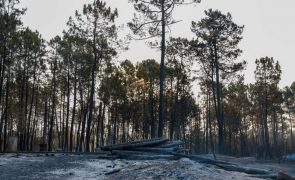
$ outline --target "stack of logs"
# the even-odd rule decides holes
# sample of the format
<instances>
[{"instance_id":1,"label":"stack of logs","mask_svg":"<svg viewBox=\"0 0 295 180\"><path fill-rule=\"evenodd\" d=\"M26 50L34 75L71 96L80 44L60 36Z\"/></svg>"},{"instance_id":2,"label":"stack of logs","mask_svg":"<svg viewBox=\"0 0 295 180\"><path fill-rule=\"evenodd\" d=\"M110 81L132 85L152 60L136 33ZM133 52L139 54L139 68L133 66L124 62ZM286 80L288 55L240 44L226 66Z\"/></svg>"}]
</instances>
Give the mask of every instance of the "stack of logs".
<instances>
[{"instance_id":1,"label":"stack of logs","mask_svg":"<svg viewBox=\"0 0 295 180\"><path fill-rule=\"evenodd\" d=\"M141 141L137 141L121 144L116 144L108 146L101 147L102 152L106 153L107 152L114 158L119 158L131 160L160 160L158 159L167 160L176 160L182 158L188 158L191 160L201 163L209 164L214 165L225 170L230 171L242 172L248 174L252 177L266 179L273 179L284 180L282 179L291 180L295 180L295 178L288 175L282 172L277 173L267 170L247 167L243 167L233 163L215 160L194 155L187 154L188 151L183 148L183 141L169 141L166 139L158 139L154 139Z\"/></svg>"},{"instance_id":2,"label":"stack of logs","mask_svg":"<svg viewBox=\"0 0 295 180\"><path fill-rule=\"evenodd\" d=\"M132 160L158 160L156 159L173 160L181 158L179 157L181 156L176 155L180 153L185 154L186 150L182 147L183 143L182 141L169 141L166 139L153 139L149 140L141 141L137 141L121 144L116 144L114 145L101 147L101 150L106 151L110 151L114 155L118 155L120 158Z\"/></svg>"}]
</instances>

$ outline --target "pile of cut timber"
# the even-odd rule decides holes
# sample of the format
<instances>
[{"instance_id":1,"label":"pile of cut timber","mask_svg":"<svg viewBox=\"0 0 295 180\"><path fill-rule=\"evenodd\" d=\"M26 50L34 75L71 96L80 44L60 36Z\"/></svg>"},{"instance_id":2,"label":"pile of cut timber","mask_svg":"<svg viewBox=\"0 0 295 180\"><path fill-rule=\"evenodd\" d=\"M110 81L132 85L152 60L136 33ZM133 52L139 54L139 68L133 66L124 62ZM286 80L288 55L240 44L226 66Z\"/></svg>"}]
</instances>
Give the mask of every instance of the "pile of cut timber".
<instances>
[{"instance_id":1,"label":"pile of cut timber","mask_svg":"<svg viewBox=\"0 0 295 180\"><path fill-rule=\"evenodd\" d=\"M175 154L186 152L184 151L186 150L182 147L183 143L182 141L169 141L166 139L157 138L159 139L153 139L141 141L137 141L121 144L117 144L109 146L105 146L101 148L104 151L111 151L112 155L117 155L121 158L132 160L152 160L159 159L172 160L181 158Z\"/></svg>"},{"instance_id":2,"label":"pile of cut timber","mask_svg":"<svg viewBox=\"0 0 295 180\"><path fill-rule=\"evenodd\" d=\"M169 160L176 160L180 158L188 158L191 160L201 163L209 164L214 165L225 170L230 171L242 172L248 174L252 177L260 178L275 179L285 179L285 177L290 177L286 180L293 180L294 178L285 174L281 172L278 174L274 172L269 170L246 167L243 167L233 163L215 160L194 155L190 155L186 153L188 151L183 148L183 141L171 141L164 139L159 138L157 139L153 139L141 141L137 141L121 144L113 144L115 145L101 147L102 151L107 152L105 151L111 152L111 155L116 156L120 158L131 160L156 160L160 159Z\"/></svg>"}]
</instances>

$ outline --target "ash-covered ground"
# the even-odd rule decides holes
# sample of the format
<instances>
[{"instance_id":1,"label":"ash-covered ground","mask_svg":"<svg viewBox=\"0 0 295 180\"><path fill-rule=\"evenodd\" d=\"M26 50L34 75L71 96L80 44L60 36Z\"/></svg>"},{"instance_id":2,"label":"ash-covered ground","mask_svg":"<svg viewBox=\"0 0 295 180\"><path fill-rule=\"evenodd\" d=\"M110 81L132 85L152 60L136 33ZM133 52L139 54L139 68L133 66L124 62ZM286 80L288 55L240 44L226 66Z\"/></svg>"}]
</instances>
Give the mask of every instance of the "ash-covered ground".
<instances>
[{"instance_id":1,"label":"ash-covered ground","mask_svg":"<svg viewBox=\"0 0 295 180\"><path fill-rule=\"evenodd\" d=\"M98 159L95 155L84 155L56 154L52 156L43 154L0 154L0 180L7 180L14 179L18 180L35 179L41 180L44 179L53 180L57 179L66 180L84 179L95 180L107 179L112 180L131 180L136 179L140 180L145 179L181 180L210 179L214 180L237 179L256 179L245 173L233 172L229 172L212 165L202 164L195 162L185 158L178 160L169 161L165 160L141 161L133 161L121 159L111 160ZM265 168L272 170L276 173L275 171L284 170L291 174L293 170L295 175L295 167L294 163L285 164L281 164L270 162L266 162L259 164L258 162L254 163L253 159L233 159L232 157L231 161L249 166L252 164L256 167Z\"/></svg>"}]
</instances>

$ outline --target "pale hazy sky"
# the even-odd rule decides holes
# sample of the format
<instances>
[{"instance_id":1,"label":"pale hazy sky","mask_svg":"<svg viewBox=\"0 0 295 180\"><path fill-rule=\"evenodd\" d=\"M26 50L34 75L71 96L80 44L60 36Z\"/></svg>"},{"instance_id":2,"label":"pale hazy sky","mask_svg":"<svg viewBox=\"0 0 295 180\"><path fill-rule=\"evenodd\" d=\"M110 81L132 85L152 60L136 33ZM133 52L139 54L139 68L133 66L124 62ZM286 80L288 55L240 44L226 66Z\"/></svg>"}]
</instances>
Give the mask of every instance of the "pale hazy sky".
<instances>
[{"instance_id":1,"label":"pale hazy sky","mask_svg":"<svg viewBox=\"0 0 295 180\"><path fill-rule=\"evenodd\" d=\"M244 38L239 47L243 50L243 54L240 58L248 62L247 70L245 72L246 82L254 82L255 59L266 56L271 56L281 64L283 73L282 76L281 86L290 85L295 79L295 61L294 57L295 47L295 0L207 0L203 0L200 4L181 7L177 8L174 15L175 19L183 21L173 26L172 31L172 36L178 36L190 38L194 37L190 30L190 25L192 20L197 21L204 17L204 10L211 8L220 10L224 13L231 12L234 22L240 25L245 25L245 29L243 34ZM74 14L75 10L81 10L84 3L92 2L92 0L21 0L22 6L27 7L27 14L23 17L24 25L33 29L37 29L47 41L56 35L60 35L63 29L65 29L68 18ZM152 50L142 41L138 41L130 44L129 51L120 54L118 60L130 59L135 62L143 59L152 58L159 59L159 52ZM114 8L118 8L119 14L118 24L125 24L132 19L134 11L132 4L128 4L128 0L106 0L107 4Z\"/></svg>"}]
</instances>

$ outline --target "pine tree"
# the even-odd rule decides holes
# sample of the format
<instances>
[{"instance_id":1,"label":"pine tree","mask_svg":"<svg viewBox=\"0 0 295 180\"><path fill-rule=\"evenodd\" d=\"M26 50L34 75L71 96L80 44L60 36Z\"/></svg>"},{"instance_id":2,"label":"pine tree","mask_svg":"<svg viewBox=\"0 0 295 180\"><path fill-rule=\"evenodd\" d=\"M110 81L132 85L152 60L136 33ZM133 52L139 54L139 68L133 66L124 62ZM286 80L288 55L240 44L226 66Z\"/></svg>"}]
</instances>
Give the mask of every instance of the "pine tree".
<instances>
[{"instance_id":1,"label":"pine tree","mask_svg":"<svg viewBox=\"0 0 295 180\"><path fill-rule=\"evenodd\" d=\"M211 81L215 111L216 116L218 125L218 130L219 152L223 153L224 145L224 141L223 124L224 126L222 111L222 80L225 79L239 71L243 68L245 62L236 62L237 58L243 52L237 47L242 38L243 26L239 26L232 21L232 16L228 13L225 15L220 12L221 11L209 9L208 11L205 11L206 17L202 19L198 22L192 22L191 30L195 33L198 39L192 42L192 46L193 50L198 55L197 59L201 64Z\"/></svg>"},{"instance_id":2,"label":"pine tree","mask_svg":"<svg viewBox=\"0 0 295 180\"><path fill-rule=\"evenodd\" d=\"M158 137L163 137L164 125L165 116L164 111L165 111L164 102L165 102L164 97L165 68L166 41L166 32L168 28L172 25L178 22L173 18L172 14L175 7L187 4L198 3L201 1L199 0L186 1L184 0L147 0L149 1L141 0L130 0L134 5L135 10L141 14L139 15L135 15L132 22L128 23L128 25L135 35L141 36L141 39L148 39L156 37L161 37L161 43L160 47L161 51L160 76L160 87L159 92L160 96L159 101L159 118L158 133ZM157 46L157 42L155 45Z\"/></svg>"}]
</instances>

